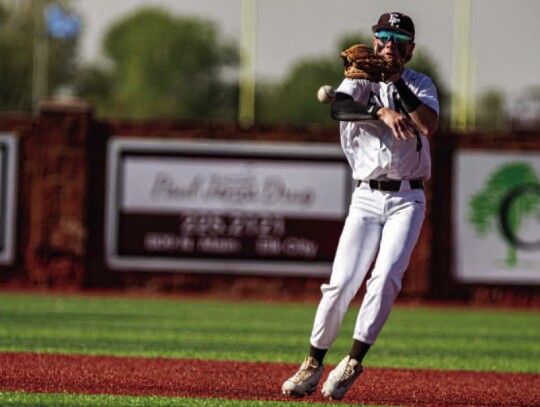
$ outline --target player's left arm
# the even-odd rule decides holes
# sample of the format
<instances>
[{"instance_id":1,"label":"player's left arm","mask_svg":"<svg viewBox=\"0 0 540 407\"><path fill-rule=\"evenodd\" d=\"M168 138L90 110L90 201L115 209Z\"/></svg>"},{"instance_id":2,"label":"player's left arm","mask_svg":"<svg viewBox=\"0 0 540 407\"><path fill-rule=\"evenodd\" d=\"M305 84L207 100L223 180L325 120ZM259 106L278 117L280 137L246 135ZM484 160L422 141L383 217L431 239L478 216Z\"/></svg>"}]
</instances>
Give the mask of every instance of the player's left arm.
<instances>
[{"instance_id":1,"label":"player's left arm","mask_svg":"<svg viewBox=\"0 0 540 407\"><path fill-rule=\"evenodd\" d=\"M400 78L394 83L404 107L411 119L416 125L420 131L428 136L434 134L438 128L439 116L437 111L422 101L406 84L402 78Z\"/></svg>"},{"instance_id":2,"label":"player's left arm","mask_svg":"<svg viewBox=\"0 0 540 407\"><path fill-rule=\"evenodd\" d=\"M422 104L414 111L409 113L410 118L414 121L421 131L423 133L429 136L435 133L438 127L438 114L432 109L428 105Z\"/></svg>"}]
</instances>

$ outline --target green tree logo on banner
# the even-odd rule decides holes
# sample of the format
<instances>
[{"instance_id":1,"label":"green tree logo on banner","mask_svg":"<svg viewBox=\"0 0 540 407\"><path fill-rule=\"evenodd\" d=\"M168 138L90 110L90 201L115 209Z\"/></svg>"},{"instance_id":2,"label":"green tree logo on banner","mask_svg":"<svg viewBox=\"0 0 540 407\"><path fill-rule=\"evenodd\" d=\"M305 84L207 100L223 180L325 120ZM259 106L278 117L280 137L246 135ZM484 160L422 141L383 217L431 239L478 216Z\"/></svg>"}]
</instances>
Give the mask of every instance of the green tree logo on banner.
<instances>
[{"instance_id":1,"label":"green tree logo on banner","mask_svg":"<svg viewBox=\"0 0 540 407\"><path fill-rule=\"evenodd\" d=\"M525 221L532 217L532 221L540 222L540 181L532 166L524 161L505 164L496 169L489 177L484 188L472 197L469 204L470 208L470 215L469 220L479 235L484 236L496 226L507 244L506 266L512 267L517 264L517 249L528 250L540 250L540 241L532 241L519 238L519 232Z\"/></svg>"}]
</instances>

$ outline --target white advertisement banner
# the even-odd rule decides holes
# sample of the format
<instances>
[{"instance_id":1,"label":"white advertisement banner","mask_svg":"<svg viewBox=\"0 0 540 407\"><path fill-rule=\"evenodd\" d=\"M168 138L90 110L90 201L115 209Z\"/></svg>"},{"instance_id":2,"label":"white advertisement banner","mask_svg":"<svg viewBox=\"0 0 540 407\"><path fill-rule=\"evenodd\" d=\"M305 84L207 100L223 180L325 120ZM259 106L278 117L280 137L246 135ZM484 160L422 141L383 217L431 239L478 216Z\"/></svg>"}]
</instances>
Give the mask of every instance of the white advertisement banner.
<instances>
[{"instance_id":1,"label":"white advertisement banner","mask_svg":"<svg viewBox=\"0 0 540 407\"><path fill-rule=\"evenodd\" d=\"M456 153L454 165L454 200L453 204L454 246L454 275L458 281L466 283L540 284L540 153L471 151L462 150Z\"/></svg>"},{"instance_id":2,"label":"white advertisement banner","mask_svg":"<svg viewBox=\"0 0 540 407\"><path fill-rule=\"evenodd\" d=\"M193 158L174 159L168 158L129 157L123 161L123 171L124 177L122 207L126 212L148 211L159 212L177 212L181 210L202 210L220 212L235 210L266 212L291 216L322 216L340 218L344 216L345 202L341 189L349 175L343 171L343 163L275 162Z\"/></svg>"},{"instance_id":3,"label":"white advertisement banner","mask_svg":"<svg viewBox=\"0 0 540 407\"><path fill-rule=\"evenodd\" d=\"M348 209L353 182L347 161L338 146L311 144L250 143L233 141L182 141L115 138L109 144L106 222L106 261L111 270L175 271L323 276L329 275L333 258Z\"/></svg>"}]
</instances>

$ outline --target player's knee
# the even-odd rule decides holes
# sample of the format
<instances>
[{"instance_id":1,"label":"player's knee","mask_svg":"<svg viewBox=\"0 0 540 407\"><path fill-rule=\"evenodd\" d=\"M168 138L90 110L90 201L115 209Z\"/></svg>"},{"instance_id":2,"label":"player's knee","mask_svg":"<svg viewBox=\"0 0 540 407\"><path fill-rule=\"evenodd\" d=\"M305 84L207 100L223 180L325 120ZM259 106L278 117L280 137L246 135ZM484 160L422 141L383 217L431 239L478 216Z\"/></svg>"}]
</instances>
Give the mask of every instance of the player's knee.
<instances>
[{"instance_id":1,"label":"player's knee","mask_svg":"<svg viewBox=\"0 0 540 407\"><path fill-rule=\"evenodd\" d=\"M372 292L377 293L384 295L396 295L400 292L402 287L401 276L388 276L384 278L380 277L378 278L372 278L369 282L368 280L367 289Z\"/></svg>"},{"instance_id":2,"label":"player's knee","mask_svg":"<svg viewBox=\"0 0 540 407\"><path fill-rule=\"evenodd\" d=\"M336 284L325 284L321 285L321 291L323 295L324 300L331 303L335 304L341 308L347 307L350 301L354 295L354 293L351 293L350 285L343 283Z\"/></svg>"},{"instance_id":3,"label":"player's knee","mask_svg":"<svg viewBox=\"0 0 540 407\"><path fill-rule=\"evenodd\" d=\"M385 280L383 287L383 294L388 295L396 295L400 292L402 287L401 278L396 276L391 276Z\"/></svg>"}]
</instances>

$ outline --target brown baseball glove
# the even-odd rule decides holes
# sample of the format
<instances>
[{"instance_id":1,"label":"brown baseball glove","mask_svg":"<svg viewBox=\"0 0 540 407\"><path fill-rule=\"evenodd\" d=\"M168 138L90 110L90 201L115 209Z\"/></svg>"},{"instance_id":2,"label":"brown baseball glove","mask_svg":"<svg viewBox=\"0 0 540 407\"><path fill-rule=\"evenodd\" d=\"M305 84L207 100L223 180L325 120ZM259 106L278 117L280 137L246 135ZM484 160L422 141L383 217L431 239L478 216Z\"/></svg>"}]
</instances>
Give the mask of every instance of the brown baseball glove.
<instances>
[{"instance_id":1,"label":"brown baseball glove","mask_svg":"<svg viewBox=\"0 0 540 407\"><path fill-rule=\"evenodd\" d=\"M356 44L344 50L340 54L344 61L344 73L345 77L353 79L366 79L373 82L387 81L392 74L398 73L401 67L398 63L393 62L389 62L380 56L374 53L373 49L363 44Z\"/></svg>"}]
</instances>

